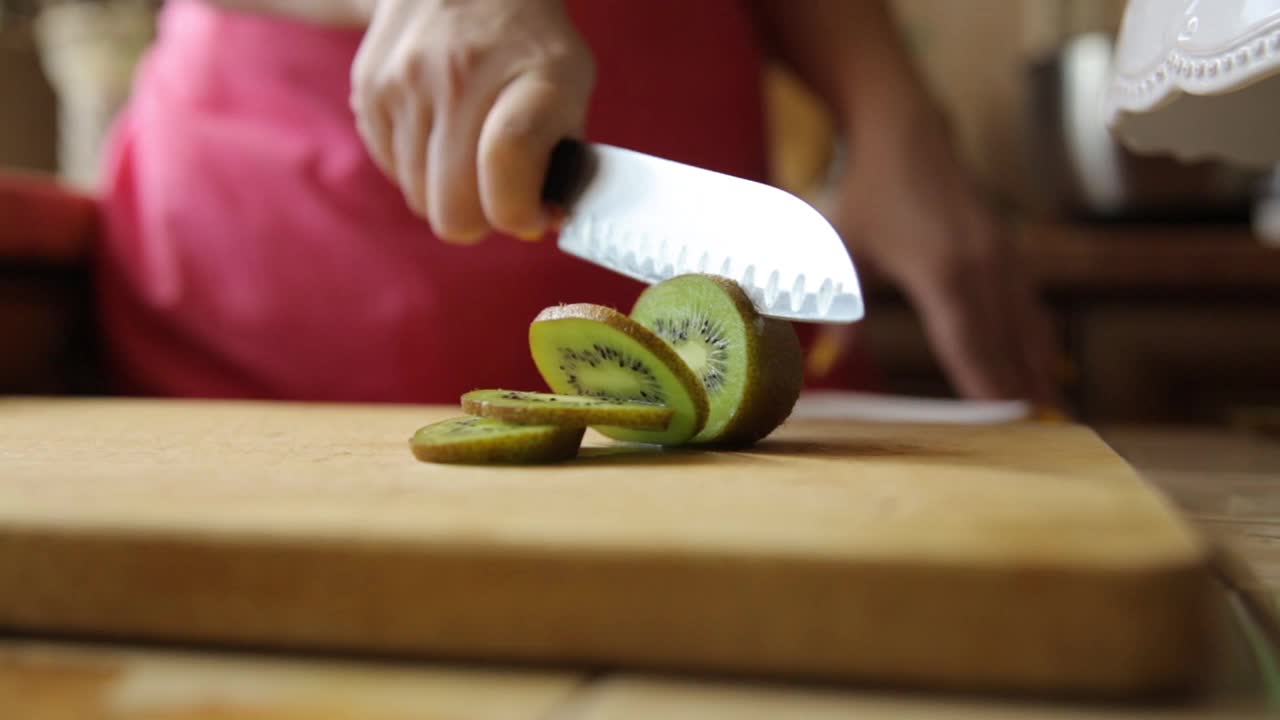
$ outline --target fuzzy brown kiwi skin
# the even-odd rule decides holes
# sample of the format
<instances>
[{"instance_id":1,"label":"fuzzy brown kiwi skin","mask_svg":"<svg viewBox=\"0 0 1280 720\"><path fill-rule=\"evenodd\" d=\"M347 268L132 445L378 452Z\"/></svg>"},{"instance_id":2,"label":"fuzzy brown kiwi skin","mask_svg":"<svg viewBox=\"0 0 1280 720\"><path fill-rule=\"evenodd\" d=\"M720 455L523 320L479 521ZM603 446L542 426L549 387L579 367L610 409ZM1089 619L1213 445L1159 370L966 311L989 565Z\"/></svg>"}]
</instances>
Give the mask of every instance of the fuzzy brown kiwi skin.
<instances>
[{"instance_id":1,"label":"fuzzy brown kiwi skin","mask_svg":"<svg viewBox=\"0 0 1280 720\"><path fill-rule=\"evenodd\" d=\"M604 323L636 340L668 366L692 399L696 411L694 436L704 427L709 414L709 399L701 382L683 359L668 343L648 328L626 315L608 307L589 303L573 303L546 307L535 317L534 322L567 319L589 319Z\"/></svg>"},{"instance_id":2,"label":"fuzzy brown kiwi skin","mask_svg":"<svg viewBox=\"0 0 1280 720\"><path fill-rule=\"evenodd\" d=\"M803 386L803 352L793 325L787 320L762 316L740 285L722 276L704 275L723 289L747 324L747 347L743 350L757 361L749 365L741 403L718 437L698 442L703 445L727 448L739 448L753 445L775 431L792 413Z\"/></svg>"},{"instance_id":3,"label":"fuzzy brown kiwi skin","mask_svg":"<svg viewBox=\"0 0 1280 720\"><path fill-rule=\"evenodd\" d=\"M408 442L413 456L421 462L443 464L488 465L514 464L549 464L569 460L577 455L585 430L581 428L546 427L539 438L526 437L522 442L499 437L475 438L451 445L439 444L435 445L419 444L412 437Z\"/></svg>"},{"instance_id":4,"label":"fuzzy brown kiwi skin","mask_svg":"<svg viewBox=\"0 0 1280 720\"><path fill-rule=\"evenodd\" d=\"M462 411L470 415L488 417L517 424L550 425L565 427L587 427L597 425L606 425L644 430L663 430L668 426L673 414L671 409L655 405L649 406L633 403L634 407L601 406L588 408L580 407L557 407L553 405L529 406L501 405L490 400L481 399L476 396L477 390L461 396Z\"/></svg>"},{"instance_id":5,"label":"fuzzy brown kiwi skin","mask_svg":"<svg viewBox=\"0 0 1280 720\"><path fill-rule=\"evenodd\" d=\"M546 442L536 448L507 449L503 448L486 448L482 450L471 450L459 448L428 448L410 444L413 456L419 461L440 464L483 465L528 465L551 464L573 459L577 454L582 438L583 432L580 428L577 433L567 432L554 435Z\"/></svg>"},{"instance_id":6,"label":"fuzzy brown kiwi skin","mask_svg":"<svg viewBox=\"0 0 1280 720\"><path fill-rule=\"evenodd\" d=\"M753 339L763 351L756 366L756 374L749 378L745 389L743 405L726 427L719 444L729 446L746 446L754 444L768 436L790 417L803 387L803 354L797 334L789 321L761 316L757 321L763 325L761 333Z\"/></svg>"}]
</instances>

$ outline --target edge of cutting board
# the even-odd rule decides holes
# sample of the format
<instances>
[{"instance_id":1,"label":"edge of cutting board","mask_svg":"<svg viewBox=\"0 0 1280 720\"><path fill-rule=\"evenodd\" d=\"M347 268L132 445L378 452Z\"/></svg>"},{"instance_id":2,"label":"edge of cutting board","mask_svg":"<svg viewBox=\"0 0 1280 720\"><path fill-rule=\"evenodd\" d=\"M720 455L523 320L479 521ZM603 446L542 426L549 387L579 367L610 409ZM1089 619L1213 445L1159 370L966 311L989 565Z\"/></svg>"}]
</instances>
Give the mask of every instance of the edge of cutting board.
<instances>
[{"instance_id":1,"label":"edge of cutting board","mask_svg":"<svg viewBox=\"0 0 1280 720\"><path fill-rule=\"evenodd\" d=\"M22 584L22 594L0 594L0 626L38 632L427 657L709 672L964 689L1112 695L1174 691L1196 685L1214 633L1205 623L1209 574L1199 563L1181 563L1129 573L1042 573L1026 568L980 572L928 565L852 566L831 563L707 556L526 554L451 549L257 544L228 551L225 538L202 541L161 535L69 537L9 530L0 539L0 588Z\"/></svg>"},{"instance_id":2,"label":"edge of cutting board","mask_svg":"<svg viewBox=\"0 0 1280 720\"><path fill-rule=\"evenodd\" d=\"M708 672L958 689L1124 696L1194 687L1212 653L1211 577L1208 546L1154 489L1146 486L1168 517L1178 547L1158 562L1046 567L1024 562L965 567L913 557L887 563L872 557L674 551L669 548L512 545L459 542L446 536L399 541L356 542L290 535L239 537L232 533L183 533L179 527L128 529L16 521L0 524L0 590L0 627L25 632L445 658L567 664L688 672ZM1118 462L1129 466L1090 430L1089 437Z\"/></svg>"}]
</instances>

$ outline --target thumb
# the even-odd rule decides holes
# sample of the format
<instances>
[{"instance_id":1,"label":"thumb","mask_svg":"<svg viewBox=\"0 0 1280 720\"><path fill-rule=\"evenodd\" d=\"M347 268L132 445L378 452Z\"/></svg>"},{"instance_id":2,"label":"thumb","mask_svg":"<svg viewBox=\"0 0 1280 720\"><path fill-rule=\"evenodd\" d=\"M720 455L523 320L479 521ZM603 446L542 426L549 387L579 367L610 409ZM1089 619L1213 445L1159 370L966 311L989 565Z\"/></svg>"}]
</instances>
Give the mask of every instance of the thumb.
<instances>
[{"instance_id":1,"label":"thumb","mask_svg":"<svg viewBox=\"0 0 1280 720\"><path fill-rule=\"evenodd\" d=\"M549 221L547 210L541 206L541 190L554 144L566 137L579 137L582 133L590 89L590 78L553 76L542 72L521 74L500 92L484 123L480 138L478 179L483 210L491 225L500 231L526 239L536 239L548 229Z\"/></svg>"}]
</instances>

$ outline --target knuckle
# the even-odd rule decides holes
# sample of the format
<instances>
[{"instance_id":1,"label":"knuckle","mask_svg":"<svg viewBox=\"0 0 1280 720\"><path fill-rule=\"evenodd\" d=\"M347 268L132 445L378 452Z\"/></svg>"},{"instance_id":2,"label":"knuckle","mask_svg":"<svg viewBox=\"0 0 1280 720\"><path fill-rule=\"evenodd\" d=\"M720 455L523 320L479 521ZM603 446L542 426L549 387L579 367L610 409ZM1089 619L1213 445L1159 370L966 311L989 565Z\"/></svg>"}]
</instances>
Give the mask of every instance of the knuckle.
<instances>
[{"instance_id":1,"label":"knuckle","mask_svg":"<svg viewBox=\"0 0 1280 720\"><path fill-rule=\"evenodd\" d=\"M362 85L371 77L373 68L377 66L378 59L368 44L363 44L357 50L350 67L350 77L354 87Z\"/></svg>"},{"instance_id":2,"label":"knuckle","mask_svg":"<svg viewBox=\"0 0 1280 720\"><path fill-rule=\"evenodd\" d=\"M415 52L406 54L377 76L373 90L381 97L395 97L401 95L408 89L415 89L421 87L426 75L425 68L427 61L423 54Z\"/></svg>"},{"instance_id":3,"label":"knuckle","mask_svg":"<svg viewBox=\"0 0 1280 720\"><path fill-rule=\"evenodd\" d=\"M377 79L366 72L352 72L348 102L351 109L359 113L368 113L374 105L378 102L382 95L380 85Z\"/></svg>"},{"instance_id":4,"label":"knuckle","mask_svg":"<svg viewBox=\"0 0 1280 720\"><path fill-rule=\"evenodd\" d=\"M584 43L566 40L548 44L542 50L539 64L543 71L555 78L565 80L575 85L593 85L597 71L595 59Z\"/></svg>"},{"instance_id":5,"label":"knuckle","mask_svg":"<svg viewBox=\"0 0 1280 720\"><path fill-rule=\"evenodd\" d=\"M455 43L443 49L433 64L434 70L429 81L439 102L456 105L474 86L473 79L481 74L488 53L479 46L469 43Z\"/></svg>"},{"instance_id":6,"label":"knuckle","mask_svg":"<svg viewBox=\"0 0 1280 720\"><path fill-rule=\"evenodd\" d=\"M399 82L408 87L419 88L424 84L426 77L425 67L427 61L422 53L414 52L406 56L401 62L397 72Z\"/></svg>"},{"instance_id":7,"label":"knuckle","mask_svg":"<svg viewBox=\"0 0 1280 720\"><path fill-rule=\"evenodd\" d=\"M537 140L541 139L547 132L542 121L531 112L507 113L500 117L492 118L491 132L487 133L479 150L480 162L489 169L500 173L503 168L524 165Z\"/></svg>"},{"instance_id":8,"label":"knuckle","mask_svg":"<svg viewBox=\"0 0 1280 720\"><path fill-rule=\"evenodd\" d=\"M589 60L589 55L580 44L569 38L558 38L544 42L540 47L538 54L540 64L544 66L570 68Z\"/></svg>"},{"instance_id":9,"label":"knuckle","mask_svg":"<svg viewBox=\"0 0 1280 720\"><path fill-rule=\"evenodd\" d=\"M400 97L407 93L427 93L435 102L456 104L475 88L476 79L482 71L487 53L478 46L468 43L451 43L445 47L404 53L380 72L353 73L353 90L382 99Z\"/></svg>"},{"instance_id":10,"label":"knuckle","mask_svg":"<svg viewBox=\"0 0 1280 720\"><path fill-rule=\"evenodd\" d=\"M380 72L372 73L361 77L353 78L352 88L353 108L360 112L366 113L371 112L374 107L380 104L395 105L404 95L399 71L394 69L387 69Z\"/></svg>"}]
</instances>

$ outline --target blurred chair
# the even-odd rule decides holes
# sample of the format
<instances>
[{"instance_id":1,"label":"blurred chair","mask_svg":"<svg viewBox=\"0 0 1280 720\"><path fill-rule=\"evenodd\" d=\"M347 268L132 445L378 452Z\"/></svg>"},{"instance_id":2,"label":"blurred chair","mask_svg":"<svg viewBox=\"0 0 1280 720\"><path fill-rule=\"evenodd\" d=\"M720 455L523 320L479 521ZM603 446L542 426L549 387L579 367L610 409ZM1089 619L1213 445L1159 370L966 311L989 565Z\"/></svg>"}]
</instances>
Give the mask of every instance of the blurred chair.
<instances>
[{"instance_id":1,"label":"blurred chair","mask_svg":"<svg viewBox=\"0 0 1280 720\"><path fill-rule=\"evenodd\" d=\"M94 321L90 258L99 222L97 205L92 197L72 189L53 177L0 168L0 394L98 394L105 386Z\"/></svg>"}]
</instances>

